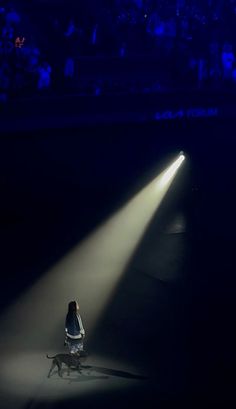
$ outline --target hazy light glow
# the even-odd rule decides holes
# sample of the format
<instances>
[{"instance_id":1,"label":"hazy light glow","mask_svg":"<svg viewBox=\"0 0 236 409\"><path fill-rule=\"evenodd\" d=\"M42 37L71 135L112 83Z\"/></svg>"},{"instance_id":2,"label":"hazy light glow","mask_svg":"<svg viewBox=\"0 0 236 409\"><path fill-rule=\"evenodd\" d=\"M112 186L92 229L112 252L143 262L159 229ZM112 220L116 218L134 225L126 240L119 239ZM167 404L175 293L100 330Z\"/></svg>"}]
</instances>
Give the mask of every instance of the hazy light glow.
<instances>
[{"instance_id":1,"label":"hazy light glow","mask_svg":"<svg viewBox=\"0 0 236 409\"><path fill-rule=\"evenodd\" d=\"M0 318L1 330L0 347L6 346L14 348L30 349L49 348L62 348L64 333L64 321L69 300L75 299L79 301L81 313L88 336L91 336L94 327L110 300L121 277L132 257L151 220L166 194L179 167L184 160L181 156L166 171L162 173L150 183L125 205L77 246L63 259L59 262L8 309Z\"/></svg>"},{"instance_id":2,"label":"hazy light glow","mask_svg":"<svg viewBox=\"0 0 236 409\"><path fill-rule=\"evenodd\" d=\"M8 390L5 384L12 385L18 384L19 388L14 388L14 393L27 397L33 387L38 389L38 399L48 399L48 391L51 387L51 381L47 382L45 375L49 363L44 356L51 350L58 351L63 351L64 331L64 323L68 302L74 299L79 301L81 313L88 338L91 337L94 329L108 303L113 296L116 288L143 235L171 185L174 175L184 158L179 158L176 162L144 188L115 214L93 232L50 270L9 308L1 313L0 322L1 327L0 344L2 355L6 357L6 363L0 367L0 393ZM38 360L38 351L40 351L40 376L35 369L29 373L33 376L28 377L28 359L25 365L24 353L31 354ZM53 398L55 393L59 401L64 395L58 389L52 392ZM18 365L20 370L16 371L12 365L15 361ZM79 395L81 388L77 388L74 392ZM8 357L18 357L22 361L16 360ZM91 389L84 392L91 394ZM10 370L6 371L9 365Z\"/></svg>"}]
</instances>

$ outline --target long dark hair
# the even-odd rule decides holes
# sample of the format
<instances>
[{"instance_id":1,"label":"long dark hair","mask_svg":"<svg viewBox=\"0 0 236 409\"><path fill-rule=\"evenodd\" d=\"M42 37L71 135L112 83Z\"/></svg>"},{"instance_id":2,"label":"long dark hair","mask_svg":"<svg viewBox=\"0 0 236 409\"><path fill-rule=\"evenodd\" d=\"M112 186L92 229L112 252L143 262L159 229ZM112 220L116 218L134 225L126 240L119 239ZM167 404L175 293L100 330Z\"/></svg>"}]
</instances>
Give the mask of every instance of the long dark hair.
<instances>
[{"instance_id":1,"label":"long dark hair","mask_svg":"<svg viewBox=\"0 0 236 409\"><path fill-rule=\"evenodd\" d=\"M72 335L77 335L78 331L80 331L80 327L78 319L78 314L77 316L78 310L78 305L76 301L70 301L68 305L68 310L66 318L66 327Z\"/></svg>"},{"instance_id":2,"label":"long dark hair","mask_svg":"<svg viewBox=\"0 0 236 409\"><path fill-rule=\"evenodd\" d=\"M77 309L77 305L76 301L71 301L70 303L69 301L68 308L68 314L71 314L76 313Z\"/></svg>"}]
</instances>

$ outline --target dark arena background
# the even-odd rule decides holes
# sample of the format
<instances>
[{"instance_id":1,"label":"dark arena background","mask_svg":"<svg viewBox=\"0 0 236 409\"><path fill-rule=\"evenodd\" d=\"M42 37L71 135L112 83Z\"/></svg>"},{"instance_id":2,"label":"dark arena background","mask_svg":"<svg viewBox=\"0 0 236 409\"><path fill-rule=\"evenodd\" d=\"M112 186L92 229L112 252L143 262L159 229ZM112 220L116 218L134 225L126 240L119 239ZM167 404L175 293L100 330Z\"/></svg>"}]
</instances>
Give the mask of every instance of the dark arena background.
<instances>
[{"instance_id":1,"label":"dark arena background","mask_svg":"<svg viewBox=\"0 0 236 409\"><path fill-rule=\"evenodd\" d=\"M0 363L0 405L1 409L124 408L236 408L236 277L235 240L236 178L235 152L236 119L236 1L232 0L73 0L31 0L5 1L0 2L0 222L1 258ZM56 366L48 378L52 362L45 355L70 354L65 341L65 321L68 303L77 300L85 331L84 346L87 355L80 357L81 373L74 368L69 372L63 363L61 375Z\"/></svg>"}]
</instances>

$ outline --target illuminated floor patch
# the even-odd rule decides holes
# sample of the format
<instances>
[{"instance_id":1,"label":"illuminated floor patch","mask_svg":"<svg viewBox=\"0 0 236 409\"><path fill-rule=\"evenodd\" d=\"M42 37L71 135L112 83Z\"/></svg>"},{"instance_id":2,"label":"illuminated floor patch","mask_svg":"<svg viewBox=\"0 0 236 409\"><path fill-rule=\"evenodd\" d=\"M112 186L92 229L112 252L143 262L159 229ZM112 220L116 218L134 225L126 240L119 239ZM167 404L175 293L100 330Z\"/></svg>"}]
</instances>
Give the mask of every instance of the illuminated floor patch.
<instances>
[{"instance_id":1,"label":"illuminated floor patch","mask_svg":"<svg viewBox=\"0 0 236 409\"><path fill-rule=\"evenodd\" d=\"M92 356L88 357L84 362L82 359L82 374L78 374L76 370L72 370L69 376L68 376L66 367L63 367L63 378L59 376L55 368L50 378L47 378L48 373L52 362L46 358L46 352L39 352L32 353L17 353L4 356L0 370L1 390L5 395L12 394L16 397L25 398L26 401L32 399L36 401L41 401L58 400L68 398L74 398L88 394L90 395L94 393L123 389L135 385L139 382L145 380L145 376L138 374L138 370L123 363L112 360L108 360L102 357ZM50 351L50 355L55 353L55 351ZM18 409L17 402L14 407Z\"/></svg>"}]
</instances>

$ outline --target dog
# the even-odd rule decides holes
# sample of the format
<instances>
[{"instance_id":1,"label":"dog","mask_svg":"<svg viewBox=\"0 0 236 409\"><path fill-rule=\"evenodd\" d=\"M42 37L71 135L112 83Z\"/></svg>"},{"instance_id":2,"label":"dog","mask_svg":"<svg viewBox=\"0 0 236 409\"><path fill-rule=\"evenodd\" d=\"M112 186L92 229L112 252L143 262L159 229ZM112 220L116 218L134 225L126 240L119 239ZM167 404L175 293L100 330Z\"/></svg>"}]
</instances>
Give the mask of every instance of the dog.
<instances>
[{"instance_id":1,"label":"dog","mask_svg":"<svg viewBox=\"0 0 236 409\"><path fill-rule=\"evenodd\" d=\"M51 367L48 374L48 379L56 365L57 367L59 376L62 377L62 364L65 364L67 367L67 374L70 375L70 369L72 368L78 370L79 373L81 373L81 369L80 356L77 354L71 355L73 354L58 354L56 355L51 357L47 355L48 360L49 359L53 359Z\"/></svg>"}]
</instances>

